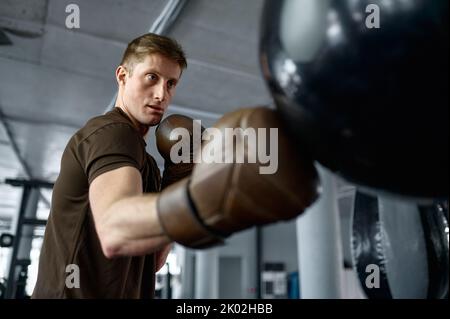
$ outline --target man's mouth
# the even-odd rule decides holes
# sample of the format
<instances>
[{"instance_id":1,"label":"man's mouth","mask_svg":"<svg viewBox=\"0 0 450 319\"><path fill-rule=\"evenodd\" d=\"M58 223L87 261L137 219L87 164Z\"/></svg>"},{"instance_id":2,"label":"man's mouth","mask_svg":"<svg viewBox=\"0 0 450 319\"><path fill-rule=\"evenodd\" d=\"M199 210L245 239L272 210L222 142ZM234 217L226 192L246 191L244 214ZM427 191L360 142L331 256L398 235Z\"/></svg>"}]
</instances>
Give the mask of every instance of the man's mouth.
<instances>
[{"instance_id":1,"label":"man's mouth","mask_svg":"<svg viewBox=\"0 0 450 319\"><path fill-rule=\"evenodd\" d=\"M147 105L145 106L149 107L159 113L162 114L164 113L164 109L162 107L155 105Z\"/></svg>"}]
</instances>

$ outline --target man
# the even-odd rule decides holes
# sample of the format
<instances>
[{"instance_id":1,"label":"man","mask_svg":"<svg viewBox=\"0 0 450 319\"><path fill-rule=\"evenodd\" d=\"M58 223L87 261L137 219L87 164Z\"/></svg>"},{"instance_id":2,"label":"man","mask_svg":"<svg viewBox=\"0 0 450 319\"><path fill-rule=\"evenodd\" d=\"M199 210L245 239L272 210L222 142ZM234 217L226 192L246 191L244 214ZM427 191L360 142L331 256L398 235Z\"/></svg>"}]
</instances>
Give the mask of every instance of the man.
<instances>
[{"instance_id":1,"label":"man","mask_svg":"<svg viewBox=\"0 0 450 319\"><path fill-rule=\"evenodd\" d=\"M153 297L155 271L162 266L168 252L168 245L173 241L192 248L203 248L219 244L232 233L252 227L294 218L314 202L318 195L318 175L310 158L291 147L284 130L279 129L273 148L277 149L279 169L270 175L258 174L260 163L252 161L241 163L239 159L254 151L256 146L271 142L267 134L257 134L258 139L243 143L247 129L266 130L283 127L275 111L262 107L241 109L224 115L214 126L221 137L209 139L203 146L233 153L233 162L198 162L190 172L183 163L173 164L167 152L171 153L174 142L169 140L166 129L158 129L157 144L166 161L162 183L165 187L159 194L159 173L154 160L145 151L145 143L143 139L150 126L158 124L172 97L186 63L182 50L169 39L152 35L145 35L130 44L116 73L119 88L116 108L112 112L89 121L70 141L63 155L60 174L54 186L51 214L47 225L34 298L140 298ZM239 128L232 143L222 143L227 131ZM79 287L69 282L79 268ZM165 127L180 127L175 121L165 120ZM181 126L189 131L186 121L180 119ZM244 146L234 149L235 143Z\"/></svg>"},{"instance_id":2,"label":"man","mask_svg":"<svg viewBox=\"0 0 450 319\"><path fill-rule=\"evenodd\" d=\"M187 65L182 48L174 41L166 37L150 34L146 34L130 42L116 71L118 94L115 108L106 114L92 119L70 139L62 157L60 174L54 186L52 204L40 258L38 277L32 298L151 298L154 293L154 275L164 264L170 248L170 241L160 230L157 220L154 194L142 194L159 192L161 183L160 173L155 161L145 150L145 137L150 127L158 124L172 99L183 70ZM80 277L67 280L70 274ZM72 268L80 271L72 273Z\"/></svg>"}]
</instances>

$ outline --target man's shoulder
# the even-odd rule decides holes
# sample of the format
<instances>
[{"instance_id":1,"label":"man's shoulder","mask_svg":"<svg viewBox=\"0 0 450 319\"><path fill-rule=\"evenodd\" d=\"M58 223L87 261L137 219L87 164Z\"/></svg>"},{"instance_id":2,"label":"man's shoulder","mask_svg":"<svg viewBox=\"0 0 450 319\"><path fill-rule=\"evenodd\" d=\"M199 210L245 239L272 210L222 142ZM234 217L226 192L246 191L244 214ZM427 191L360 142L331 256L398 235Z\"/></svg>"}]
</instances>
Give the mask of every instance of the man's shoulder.
<instances>
[{"instance_id":1,"label":"man's shoulder","mask_svg":"<svg viewBox=\"0 0 450 319\"><path fill-rule=\"evenodd\" d=\"M107 129L110 134L116 132L120 135L126 132L134 136L139 137L136 130L134 128L131 123L119 115L112 112L105 113L107 114L94 117L87 121L85 125L75 133L73 141L76 143L80 143L89 138L106 129ZM110 138L115 138L113 134Z\"/></svg>"}]
</instances>

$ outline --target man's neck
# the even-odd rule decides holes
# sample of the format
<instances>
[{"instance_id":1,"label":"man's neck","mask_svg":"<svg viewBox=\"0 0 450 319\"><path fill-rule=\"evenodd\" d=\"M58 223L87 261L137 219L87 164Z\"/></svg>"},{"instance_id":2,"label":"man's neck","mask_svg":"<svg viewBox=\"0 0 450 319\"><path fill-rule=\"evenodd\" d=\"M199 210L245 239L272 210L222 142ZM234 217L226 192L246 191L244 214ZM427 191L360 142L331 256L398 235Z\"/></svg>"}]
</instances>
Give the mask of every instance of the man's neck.
<instances>
[{"instance_id":1,"label":"man's neck","mask_svg":"<svg viewBox=\"0 0 450 319\"><path fill-rule=\"evenodd\" d=\"M121 105L116 105L116 107L120 108L128 117L131 121L135 127L139 132L142 137L145 138L149 130L149 126L141 124L136 120L133 117L128 111L126 108Z\"/></svg>"}]
</instances>

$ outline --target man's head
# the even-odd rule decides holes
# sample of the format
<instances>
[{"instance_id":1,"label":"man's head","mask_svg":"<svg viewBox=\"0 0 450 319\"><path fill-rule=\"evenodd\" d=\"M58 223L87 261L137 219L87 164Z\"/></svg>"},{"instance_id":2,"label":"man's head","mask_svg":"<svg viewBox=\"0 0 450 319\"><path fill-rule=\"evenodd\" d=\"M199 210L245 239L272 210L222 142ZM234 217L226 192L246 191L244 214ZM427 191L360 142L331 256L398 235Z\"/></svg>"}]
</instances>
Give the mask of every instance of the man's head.
<instances>
[{"instance_id":1,"label":"man's head","mask_svg":"<svg viewBox=\"0 0 450 319\"><path fill-rule=\"evenodd\" d=\"M160 121L172 98L175 92L176 86L183 71L187 66L185 55L180 45L172 39L166 37L153 34L146 34L135 39L129 43L119 66L116 71L116 77L119 88L116 104L126 112L140 129L145 133L149 126L157 125Z\"/></svg>"}]
</instances>

